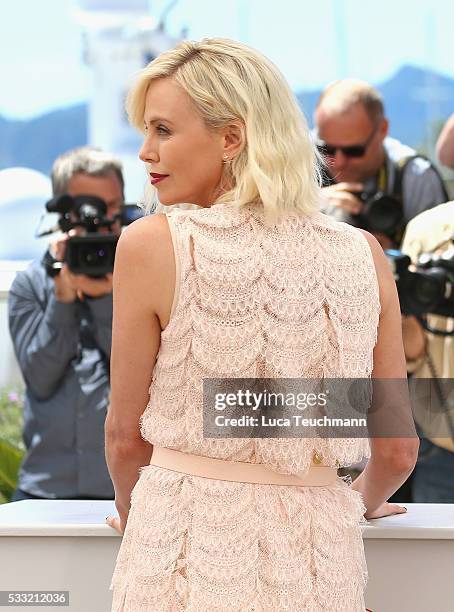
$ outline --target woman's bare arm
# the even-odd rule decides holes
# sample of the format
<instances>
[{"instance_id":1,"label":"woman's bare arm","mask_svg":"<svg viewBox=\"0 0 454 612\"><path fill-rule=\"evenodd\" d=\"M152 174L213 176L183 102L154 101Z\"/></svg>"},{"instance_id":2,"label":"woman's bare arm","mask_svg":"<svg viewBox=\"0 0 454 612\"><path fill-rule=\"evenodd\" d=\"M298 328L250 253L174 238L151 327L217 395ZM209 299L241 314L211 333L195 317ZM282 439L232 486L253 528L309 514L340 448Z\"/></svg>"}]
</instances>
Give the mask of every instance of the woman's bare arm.
<instances>
[{"instance_id":1,"label":"woman's bare arm","mask_svg":"<svg viewBox=\"0 0 454 612\"><path fill-rule=\"evenodd\" d=\"M124 231L118 243L115 260L113 296L114 301L111 364L111 399L105 426L106 460L115 490L116 504L123 529L129 510L131 492L139 477L139 468L150 463L153 446L141 438L139 420L147 405L150 382L160 344L160 335L170 311L175 283L175 265L170 233L165 215L156 215L138 220Z\"/></svg>"},{"instance_id":2,"label":"woman's bare arm","mask_svg":"<svg viewBox=\"0 0 454 612\"><path fill-rule=\"evenodd\" d=\"M367 509L365 517L374 518L398 511L398 507L391 508L389 504L384 504L388 499L405 481L411 473L416 462L419 440L410 426L406 437L372 437L370 441L371 447L371 456L365 469L353 483L352 488L362 493L364 502ZM391 381L398 379L406 380L407 376L405 358L402 340L401 315L397 290L390 266L380 245L372 235L363 231L371 249L376 269L379 285L381 310L377 342L373 354L374 364L372 376L375 379L390 379L390 389L394 387ZM386 415L386 408L382 415L385 420L389 416L395 417L400 422L413 423L409 403L404 402L394 409L402 411L401 415ZM394 401L390 393L390 402Z\"/></svg>"}]
</instances>

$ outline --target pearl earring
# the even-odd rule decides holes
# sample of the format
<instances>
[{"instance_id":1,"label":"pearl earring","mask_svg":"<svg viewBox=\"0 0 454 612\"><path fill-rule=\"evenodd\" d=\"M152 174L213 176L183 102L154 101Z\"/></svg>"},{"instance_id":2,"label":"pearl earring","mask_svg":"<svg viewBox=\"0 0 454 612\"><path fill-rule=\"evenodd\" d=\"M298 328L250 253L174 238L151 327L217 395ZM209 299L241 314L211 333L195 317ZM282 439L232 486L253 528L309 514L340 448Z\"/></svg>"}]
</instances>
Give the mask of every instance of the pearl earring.
<instances>
[{"instance_id":1,"label":"pearl earring","mask_svg":"<svg viewBox=\"0 0 454 612\"><path fill-rule=\"evenodd\" d=\"M223 162L224 164L228 163L229 159L228 155L226 154L224 154L223 157Z\"/></svg>"}]
</instances>

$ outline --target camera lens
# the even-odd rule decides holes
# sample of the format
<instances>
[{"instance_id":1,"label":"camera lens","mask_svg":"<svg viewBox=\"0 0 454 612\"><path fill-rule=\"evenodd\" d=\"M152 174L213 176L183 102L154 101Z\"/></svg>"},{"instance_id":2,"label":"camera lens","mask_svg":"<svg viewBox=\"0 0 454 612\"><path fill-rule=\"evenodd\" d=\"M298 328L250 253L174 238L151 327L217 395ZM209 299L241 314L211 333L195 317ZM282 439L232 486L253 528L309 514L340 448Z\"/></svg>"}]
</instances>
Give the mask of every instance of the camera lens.
<instances>
[{"instance_id":1,"label":"camera lens","mask_svg":"<svg viewBox=\"0 0 454 612\"><path fill-rule=\"evenodd\" d=\"M88 245L84 248L80 248L80 263L85 266L96 266L102 264L106 257L106 252L104 248L97 248L93 245Z\"/></svg>"},{"instance_id":2,"label":"camera lens","mask_svg":"<svg viewBox=\"0 0 454 612\"><path fill-rule=\"evenodd\" d=\"M439 292L438 289L438 283L434 283L431 279L424 278L420 278L419 283L415 287L415 296L418 302L422 305L431 305L437 298Z\"/></svg>"},{"instance_id":3,"label":"camera lens","mask_svg":"<svg viewBox=\"0 0 454 612\"><path fill-rule=\"evenodd\" d=\"M369 230L386 234L391 235L399 229L403 221L403 214L401 208L391 196L379 193L374 196L366 205L366 213L368 222Z\"/></svg>"},{"instance_id":4,"label":"camera lens","mask_svg":"<svg viewBox=\"0 0 454 612\"><path fill-rule=\"evenodd\" d=\"M412 297L421 312L430 312L443 300L446 278L443 270L433 268L422 272L418 272L414 275L411 290Z\"/></svg>"},{"instance_id":5,"label":"camera lens","mask_svg":"<svg viewBox=\"0 0 454 612\"><path fill-rule=\"evenodd\" d=\"M66 257L65 257L71 271L76 274L83 274L94 277L101 277L112 272L118 238L113 235L109 235L87 234L89 235L71 237L67 243Z\"/></svg>"}]
</instances>

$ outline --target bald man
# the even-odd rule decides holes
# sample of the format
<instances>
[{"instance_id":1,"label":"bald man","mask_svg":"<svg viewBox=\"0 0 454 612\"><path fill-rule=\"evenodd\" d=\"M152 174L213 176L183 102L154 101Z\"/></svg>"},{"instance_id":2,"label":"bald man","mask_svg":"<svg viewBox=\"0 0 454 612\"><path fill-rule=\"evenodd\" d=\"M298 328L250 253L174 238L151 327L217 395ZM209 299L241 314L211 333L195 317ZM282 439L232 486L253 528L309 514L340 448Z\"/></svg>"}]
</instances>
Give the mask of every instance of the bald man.
<instances>
[{"instance_id":1,"label":"bald man","mask_svg":"<svg viewBox=\"0 0 454 612\"><path fill-rule=\"evenodd\" d=\"M368 83L355 79L344 79L330 84L322 93L315 110L316 139L318 147L325 159L327 176L326 185L323 190L324 196L323 210L340 220L369 229L377 238L384 248L399 247L406 223L419 213L447 200L447 195L440 175L430 161L420 156L411 148L388 136L389 122L385 116L383 102L379 93ZM386 232L375 231L364 222L365 205L378 191L392 197L392 205L400 210L401 226L398 230Z\"/></svg>"}]
</instances>

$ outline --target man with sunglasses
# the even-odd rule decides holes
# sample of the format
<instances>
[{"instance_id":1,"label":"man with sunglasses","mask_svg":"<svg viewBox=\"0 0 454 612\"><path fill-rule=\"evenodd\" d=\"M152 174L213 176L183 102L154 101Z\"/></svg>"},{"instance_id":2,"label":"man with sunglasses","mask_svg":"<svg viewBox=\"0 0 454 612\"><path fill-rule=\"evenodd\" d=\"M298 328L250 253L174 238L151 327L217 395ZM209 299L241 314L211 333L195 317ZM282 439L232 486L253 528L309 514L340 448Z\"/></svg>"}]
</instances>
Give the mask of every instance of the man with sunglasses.
<instances>
[{"instance_id":1,"label":"man with sunglasses","mask_svg":"<svg viewBox=\"0 0 454 612\"><path fill-rule=\"evenodd\" d=\"M358 220L365 214L365 203L378 194L388 195L387 207L401 208L396 214L401 217L399 232L376 231L366 226L378 239L383 248L398 247L407 222L421 212L447 200L447 195L440 175L432 164L409 147L388 136L388 121L384 115L384 106L379 93L367 83L356 79L344 79L331 84L322 92L315 111L316 139L317 145L326 162L326 184L323 190L325 196L322 210L340 220L364 227ZM374 210L380 212L380 202Z\"/></svg>"},{"instance_id":2,"label":"man with sunglasses","mask_svg":"<svg viewBox=\"0 0 454 612\"><path fill-rule=\"evenodd\" d=\"M449 199L440 175L430 161L419 155L411 148L388 136L389 123L385 116L383 102L379 93L369 83L355 79L343 79L328 85L319 98L314 115L316 144L326 163L322 210L337 219L368 230L377 238L383 249L396 248L400 246L407 223L420 213ZM402 329L406 359L412 360L419 349L414 317L402 317ZM375 199L375 227L386 227L387 220L395 212L396 223L391 231L376 231L369 225L373 200ZM395 502L411 500L410 479L391 499Z\"/></svg>"}]
</instances>

